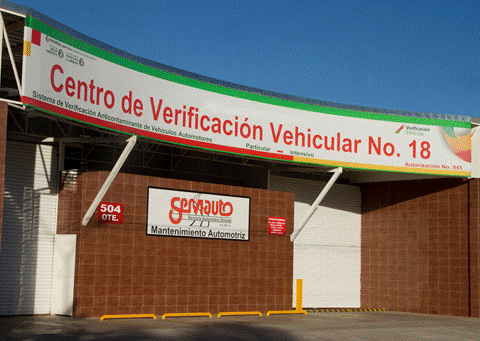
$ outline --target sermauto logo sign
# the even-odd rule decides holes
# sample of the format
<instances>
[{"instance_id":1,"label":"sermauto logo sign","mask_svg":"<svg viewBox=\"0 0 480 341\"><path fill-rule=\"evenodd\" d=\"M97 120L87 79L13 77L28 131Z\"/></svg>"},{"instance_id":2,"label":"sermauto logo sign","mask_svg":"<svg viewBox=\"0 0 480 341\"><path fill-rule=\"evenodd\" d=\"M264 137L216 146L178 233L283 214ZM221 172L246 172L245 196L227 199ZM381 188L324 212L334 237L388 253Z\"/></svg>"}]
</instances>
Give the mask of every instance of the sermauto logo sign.
<instances>
[{"instance_id":1,"label":"sermauto logo sign","mask_svg":"<svg viewBox=\"0 0 480 341\"><path fill-rule=\"evenodd\" d=\"M149 187L148 192L147 223L146 230L147 235L173 236L218 239L241 240L249 240L249 234L250 198L234 196L229 196L205 193L155 188Z\"/></svg>"}]
</instances>

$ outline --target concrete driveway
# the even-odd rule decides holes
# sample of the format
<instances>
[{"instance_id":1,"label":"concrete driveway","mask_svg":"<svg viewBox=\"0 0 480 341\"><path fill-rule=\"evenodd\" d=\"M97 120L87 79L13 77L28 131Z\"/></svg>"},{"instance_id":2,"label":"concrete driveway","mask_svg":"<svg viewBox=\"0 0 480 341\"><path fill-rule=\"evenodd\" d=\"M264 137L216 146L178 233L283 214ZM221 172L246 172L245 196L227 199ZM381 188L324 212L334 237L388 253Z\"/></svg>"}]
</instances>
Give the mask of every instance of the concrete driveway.
<instances>
[{"instance_id":1,"label":"concrete driveway","mask_svg":"<svg viewBox=\"0 0 480 341\"><path fill-rule=\"evenodd\" d=\"M158 319L114 319L101 321L97 318L82 319L69 317L54 316L0 317L0 340L22 340L41 341L64 340L121 340L125 341L154 340L253 340L270 341L293 340L399 340L453 340L457 341L468 340L480 340L480 319L392 312L386 312L342 312L310 313L306 315L286 315L231 317L194 317Z\"/></svg>"}]
</instances>

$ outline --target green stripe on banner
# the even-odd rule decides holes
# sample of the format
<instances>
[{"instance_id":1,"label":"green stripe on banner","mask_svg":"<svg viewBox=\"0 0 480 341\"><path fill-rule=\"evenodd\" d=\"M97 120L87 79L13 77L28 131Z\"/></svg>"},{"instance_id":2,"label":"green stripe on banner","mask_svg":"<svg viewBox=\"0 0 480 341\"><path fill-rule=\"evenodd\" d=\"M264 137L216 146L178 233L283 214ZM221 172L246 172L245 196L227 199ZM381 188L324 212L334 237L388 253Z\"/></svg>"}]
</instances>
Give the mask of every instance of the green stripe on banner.
<instances>
[{"instance_id":1,"label":"green stripe on banner","mask_svg":"<svg viewBox=\"0 0 480 341\"><path fill-rule=\"evenodd\" d=\"M471 128L471 122L465 121L456 121L418 117L413 117L375 113L327 107L286 100L229 88L214 84L208 83L171 73L141 64L106 51L82 41L56 29L32 17L27 16L25 20L25 25L42 32L51 37L59 40L71 46L95 56L119 65L144 74L203 90L225 95L272 105L308 111L335 115L340 116L353 117L374 120L438 126L453 127Z\"/></svg>"}]
</instances>

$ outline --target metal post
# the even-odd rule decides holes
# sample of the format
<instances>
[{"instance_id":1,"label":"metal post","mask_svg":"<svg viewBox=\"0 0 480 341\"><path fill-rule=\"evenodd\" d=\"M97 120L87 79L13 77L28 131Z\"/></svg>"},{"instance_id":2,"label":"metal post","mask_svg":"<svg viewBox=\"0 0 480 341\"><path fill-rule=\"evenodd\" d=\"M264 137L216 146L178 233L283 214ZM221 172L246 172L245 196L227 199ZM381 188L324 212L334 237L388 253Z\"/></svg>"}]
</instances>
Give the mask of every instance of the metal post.
<instances>
[{"instance_id":1,"label":"metal post","mask_svg":"<svg viewBox=\"0 0 480 341\"><path fill-rule=\"evenodd\" d=\"M476 127L472 129L471 140L471 177L469 178L480 178L480 134L476 131L480 128Z\"/></svg>"},{"instance_id":2,"label":"metal post","mask_svg":"<svg viewBox=\"0 0 480 341\"><path fill-rule=\"evenodd\" d=\"M91 218L98 205L114 180L116 176L126 160L134 146L137 140L137 136L134 135L125 141L129 142L128 143L106 180L93 202L85 215L82 222L83 226L87 225Z\"/></svg>"},{"instance_id":3,"label":"metal post","mask_svg":"<svg viewBox=\"0 0 480 341\"><path fill-rule=\"evenodd\" d=\"M298 311L302 311L303 307L303 279L296 279L296 310Z\"/></svg>"},{"instance_id":4,"label":"metal post","mask_svg":"<svg viewBox=\"0 0 480 341\"><path fill-rule=\"evenodd\" d=\"M4 21L3 18L3 14L2 16L0 12L0 27L1 25L0 32L0 85L1 83L1 66L3 54L3 32L5 29Z\"/></svg>"},{"instance_id":5,"label":"metal post","mask_svg":"<svg viewBox=\"0 0 480 341\"><path fill-rule=\"evenodd\" d=\"M267 171L267 190L270 190L271 189L270 185L271 187L271 172L269 168Z\"/></svg>"},{"instance_id":6,"label":"metal post","mask_svg":"<svg viewBox=\"0 0 480 341\"><path fill-rule=\"evenodd\" d=\"M65 144L63 141L59 141L58 152L58 158L59 170L60 172L64 170L65 156Z\"/></svg>"},{"instance_id":7,"label":"metal post","mask_svg":"<svg viewBox=\"0 0 480 341\"><path fill-rule=\"evenodd\" d=\"M22 88L20 80L15 62L13 55L7 32L4 26L4 23L3 16L0 11L0 15L3 29L3 37L4 35L6 45L9 55L16 81L18 89L21 95L22 94L23 94Z\"/></svg>"},{"instance_id":8,"label":"metal post","mask_svg":"<svg viewBox=\"0 0 480 341\"><path fill-rule=\"evenodd\" d=\"M334 174L320 193L319 195L306 214L301 224L290 236L291 242L293 242L301 231L306 225L313 214L317 209L319 205L335 182L342 172L344 168L340 167L330 171L335 173Z\"/></svg>"}]
</instances>

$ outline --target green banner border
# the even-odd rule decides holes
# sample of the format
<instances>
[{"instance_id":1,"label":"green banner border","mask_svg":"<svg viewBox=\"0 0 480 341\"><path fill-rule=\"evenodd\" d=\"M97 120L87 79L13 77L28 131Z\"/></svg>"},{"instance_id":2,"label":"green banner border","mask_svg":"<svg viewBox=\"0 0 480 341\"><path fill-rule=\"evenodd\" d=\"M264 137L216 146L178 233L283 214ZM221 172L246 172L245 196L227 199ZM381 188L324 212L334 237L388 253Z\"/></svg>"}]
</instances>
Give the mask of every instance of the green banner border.
<instances>
[{"instance_id":1,"label":"green banner border","mask_svg":"<svg viewBox=\"0 0 480 341\"><path fill-rule=\"evenodd\" d=\"M25 19L25 25L39 31L63 42L64 43L97 57L113 63L147 75L184 85L211 92L252 101L294 109L320 113L374 120L435 126L448 127L459 127L471 129L471 122L465 121L457 121L383 114L327 107L286 100L248 92L208 83L193 79L183 76L174 74L138 63L106 51L75 38L28 15Z\"/></svg>"}]
</instances>

